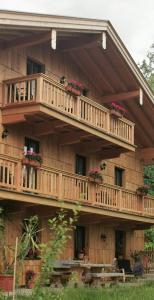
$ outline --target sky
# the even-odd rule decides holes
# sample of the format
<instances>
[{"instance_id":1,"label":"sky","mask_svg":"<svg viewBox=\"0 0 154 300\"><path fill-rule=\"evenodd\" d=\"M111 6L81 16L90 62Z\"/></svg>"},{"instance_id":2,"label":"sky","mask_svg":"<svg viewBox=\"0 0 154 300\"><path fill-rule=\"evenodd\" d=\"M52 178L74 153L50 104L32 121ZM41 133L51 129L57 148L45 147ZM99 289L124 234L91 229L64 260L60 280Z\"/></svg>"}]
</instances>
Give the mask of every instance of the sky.
<instances>
[{"instance_id":1,"label":"sky","mask_svg":"<svg viewBox=\"0 0 154 300\"><path fill-rule=\"evenodd\" d=\"M154 41L154 0L85 0L18 0L0 0L0 9L23 11L30 12L41 13L70 16L101 19L110 20L112 24L116 30L130 53L136 62L137 63L142 61L145 57L150 47Z\"/></svg>"}]
</instances>

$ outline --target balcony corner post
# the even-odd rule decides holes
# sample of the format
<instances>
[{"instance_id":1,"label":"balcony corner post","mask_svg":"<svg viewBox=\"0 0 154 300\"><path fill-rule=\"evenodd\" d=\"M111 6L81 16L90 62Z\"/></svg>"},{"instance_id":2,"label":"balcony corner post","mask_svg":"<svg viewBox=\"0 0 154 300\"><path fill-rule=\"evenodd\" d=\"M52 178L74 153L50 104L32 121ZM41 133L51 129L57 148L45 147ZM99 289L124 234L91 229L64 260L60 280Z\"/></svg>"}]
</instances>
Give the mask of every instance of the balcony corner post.
<instances>
[{"instance_id":1,"label":"balcony corner post","mask_svg":"<svg viewBox=\"0 0 154 300\"><path fill-rule=\"evenodd\" d=\"M77 96L76 107L76 115L79 120L80 118L80 96Z\"/></svg>"},{"instance_id":2,"label":"balcony corner post","mask_svg":"<svg viewBox=\"0 0 154 300\"><path fill-rule=\"evenodd\" d=\"M40 75L41 76L37 77L36 90L36 102L41 102L43 97L43 77Z\"/></svg>"},{"instance_id":3,"label":"balcony corner post","mask_svg":"<svg viewBox=\"0 0 154 300\"><path fill-rule=\"evenodd\" d=\"M122 189L119 189L119 193L118 194L119 194L119 205L118 205L118 203L117 203L117 206L119 209L121 211L123 207L123 203L122 202L124 202L122 201L123 200L122 197L123 195L122 195ZM118 206L119 206L119 207Z\"/></svg>"},{"instance_id":4,"label":"balcony corner post","mask_svg":"<svg viewBox=\"0 0 154 300\"><path fill-rule=\"evenodd\" d=\"M22 171L22 166L21 161L18 161L16 171L17 172L16 175L16 186L18 191L20 191L22 188L22 178L23 180Z\"/></svg>"},{"instance_id":5,"label":"balcony corner post","mask_svg":"<svg viewBox=\"0 0 154 300\"><path fill-rule=\"evenodd\" d=\"M60 201L63 197L63 185L62 178L63 180L62 176L62 173L59 173L58 178L58 198Z\"/></svg>"}]
</instances>

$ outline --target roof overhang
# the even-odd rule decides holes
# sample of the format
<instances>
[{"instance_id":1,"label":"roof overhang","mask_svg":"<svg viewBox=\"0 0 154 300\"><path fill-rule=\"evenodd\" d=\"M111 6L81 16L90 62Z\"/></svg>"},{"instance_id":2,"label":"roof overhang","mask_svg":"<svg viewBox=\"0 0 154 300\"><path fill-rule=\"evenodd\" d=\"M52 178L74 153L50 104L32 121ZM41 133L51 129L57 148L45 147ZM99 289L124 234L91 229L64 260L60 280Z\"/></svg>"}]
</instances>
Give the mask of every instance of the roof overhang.
<instances>
[{"instance_id":1,"label":"roof overhang","mask_svg":"<svg viewBox=\"0 0 154 300\"><path fill-rule=\"evenodd\" d=\"M94 40L93 47L90 48L87 44L88 49L72 49L76 51L66 52L67 58L77 65L83 72L87 64L90 69L83 75L90 74L94 70L99 83L97 87L100 92L101 103L106 105L112 101L106 101L106 96L110 97L111 96L121 97L121 101L128 111L128 118L137 124L135 129L136 137L135 143L141 148L154 147L154 120L153 115L154 105L154 98L153 93L138 67L124 45L110 22L101 20L60 16L56 16L44 14L37 14L24 12L8 11L0 10L0 29L7 30L22 30L26 33L27 30L32 31L34 33L48 33L52 35L52 30L56 30L58 32L58 36L61 35L78 33L82 35L84 34L96 36L101 40L102 33L106 33L106 37L107 51L109 48L109 53L103 49L103 41L102 44L102 49L99 50ZM107 58L106 66L108 67L107 73L103 76L100 61ZM101 95L101 82L104 82L103 90L105 95ZM119 72L120 67L126 73L124 80L122 71ZM111 78L108 76L112 73ZM103 101L103 96L105 100ZM144 97L143 104L142 101Z\"/></svg>"}]
</instances>

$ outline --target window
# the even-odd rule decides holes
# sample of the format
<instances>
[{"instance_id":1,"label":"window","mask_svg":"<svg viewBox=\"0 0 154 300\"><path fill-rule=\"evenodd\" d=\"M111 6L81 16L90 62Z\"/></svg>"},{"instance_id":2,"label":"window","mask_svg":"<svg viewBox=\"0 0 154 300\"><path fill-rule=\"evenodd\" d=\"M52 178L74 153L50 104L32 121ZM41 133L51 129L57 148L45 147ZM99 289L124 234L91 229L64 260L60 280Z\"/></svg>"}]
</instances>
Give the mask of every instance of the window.
<instances>
[{"instance_id":1,"label":"window","mask_svg":"<svg viewBox=\"0 0 154 300\"><path fill-rule=\"evenodd\" d=\"M80 254L83 253L84 253L85 249L85 227L83 226L76 226L75 232L74 243L74 258L80 258Z\"/></svg>"},{"instance_id":2,"label":"window","mask_svg":"<svg viewBox=\"0 0 154 300\"><path fill-rule=\"evenodd\" d=\"M123 186L124 184L124 169L116 167L115 168L115 185L119 186Z\"/></svg>"},{"instance_id":3,"label":"window","mask_svg":"<svg viewBox=\"0 0 154 300\"><path fill-rule=\"evenodd\" d=\"M34 60L28 58L27 61L27 75L39 73L45 73L45 66L42 64Z\"/></svg>"},{"instance_id":4,"label":"window","mask_svg":"<svg viewBox=\"0 0 154 300\"><path fill-rule=\"evenodd\" d=\"M31 167L24 165L23 168L23 187L27 188L34 189L36 190L38 186L38 177L37 173L38 173L37 169L31 166ZM40 145L38 141L31 139L26 137L25 140L24 152L26 153L29 150L31 150L36 153L39 153Z\"/></svg>"},{"instance_id":5,"label":"window","mask_svg":"<svg viewBox=\"0 0 154 300\"><path fill-rule=\"evenodd\" d=\"M39 141L34 140L30 138L25 137L25 146L27 149L28 150L33 149L33 152L38 153L39 153L39 147L40 149Z\"/></svg>"},{"instance_id":6,"label":"window","mask_svg":"<svg viewBox=\"0 0 154 300\"><path fill-rule=\"evenodd\" d=\"M82 175L85 176L86 174L86 157L80 155L76 155L76 171L75 169L76 174Z\"/></svg>"}]
</instances>

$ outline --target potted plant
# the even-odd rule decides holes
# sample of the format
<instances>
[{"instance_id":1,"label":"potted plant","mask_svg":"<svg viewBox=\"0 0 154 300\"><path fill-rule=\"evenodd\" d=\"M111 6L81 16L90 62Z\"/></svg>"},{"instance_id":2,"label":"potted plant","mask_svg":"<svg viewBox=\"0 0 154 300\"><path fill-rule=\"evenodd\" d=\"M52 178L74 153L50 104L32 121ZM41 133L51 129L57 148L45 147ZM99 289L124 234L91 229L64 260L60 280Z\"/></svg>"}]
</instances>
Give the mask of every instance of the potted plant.
<instances>
[{"instance_id":1,"label":"potted plant","mask_svg":"<svg viewBox=\"0 0 154 300\"><path fill-rule=\"evenodd\" d=\"M27 270L25 276L26 287L30 289L34 288L35 284L35 279L34 281L35 277L35 272L32 270Z\"/></svg>"},{"instance_id":2,"label":"potted plant","mask_svg":"<svg viewBox=\"0 0 154 300\"><path fill-rule=\"evenodd\" d=\"M119 118L123 117L124 115L127 111L124 107L114 102L111 103L110 114L113 116Z\"/></svg>"},{"instance_id":3,"label":"potted plant","mask_svg":"<svg viewBox=\"0 0 154 300\"><path fill-rule=\"evenodd\" d=\"M88 173L89 179L91 181L97 183L102 183L102 178L103 180L101 170L100 168L92 168L94 169L90 169Z\"/></svg>"},{"instance_id":4,"label":"potted plant","mask_svg":"<svg viewBox=\"0 0 154 300\"><path fill-rule=\"evenodd\" d=\"M83 85L81 83L74 80L69 80L67 83L66 90L75 96L81 96L83 88Z\"/></svg>"},{"instance_id":5,"label":"potted plant","mask_svg":"<svg viewBox=\"0 0 154 300\"><path fill-rule=\"evenodd\" d=\"M104 162L102 163L101 163L99 167L94 168L90 169L88 173L89 179L89 181L92 181L96 183L102 183L103 179L102 171L106 168L106 163Z\"/></svg>"},{"instance_id":6,"label":"potted plant","mask_svg":"<svg viewBox=\"0 0 154 300\"><path fill-rule=\"evenodd\" d=\"M7 213L4 209L0 207L0 246L1 254L2 268L2 272L0 275L0 289L2 289L5 291L11 291L13 287L13 271L15 259L14 254L15 249L14 246L9 246L6 241L5 230L7 219ZM38 223L38 218L37 216L33 216L26 220L28 220L25 230L21 235L18 240L18 247L16 260L18 265L23 262L26 257L30 247L34 246L32 247L38 248L38 246L35 241L34 236L34 229ZM9 254L10 250L13 255L11 255L12 258L9 257Z\"/></svg>"},{"instance_id":7,"label":"potted plant","mask_svg":"<svg viewBox=\"0 0 154 300\"><path fill-rule=\"evenodd\" d=\"M84 249L81 249L78 254L78 258L79 260L83 260L85 255L85 253Z\"/></svg>"},{"instance_id":8,"label":"potted plant","mask_svg":"<svg viewBox=\"0 0 154 300\"><path fill-rule=\"evenodd\" d=\"M149 189L149 185L144 185L139 187L138 187L136 191L137 195L142 196L146 196L148 193Z\"/></svg>"},{"instance_id":9,"label":"potted plant","mask_svg":"<svg viewBox=\"0 0 154 300\"><path fill-rule=\"evenodd\" d=\"M7 258L7 253L9 249L8 248L5 242L5 216L3 208L0 207L0 240L1 256L2 262L3 272L4 273L0 274L0 289L1 289L7 292L12 290L13 288L13 263L8 261Z\"/></svg>"}]
</instances>

